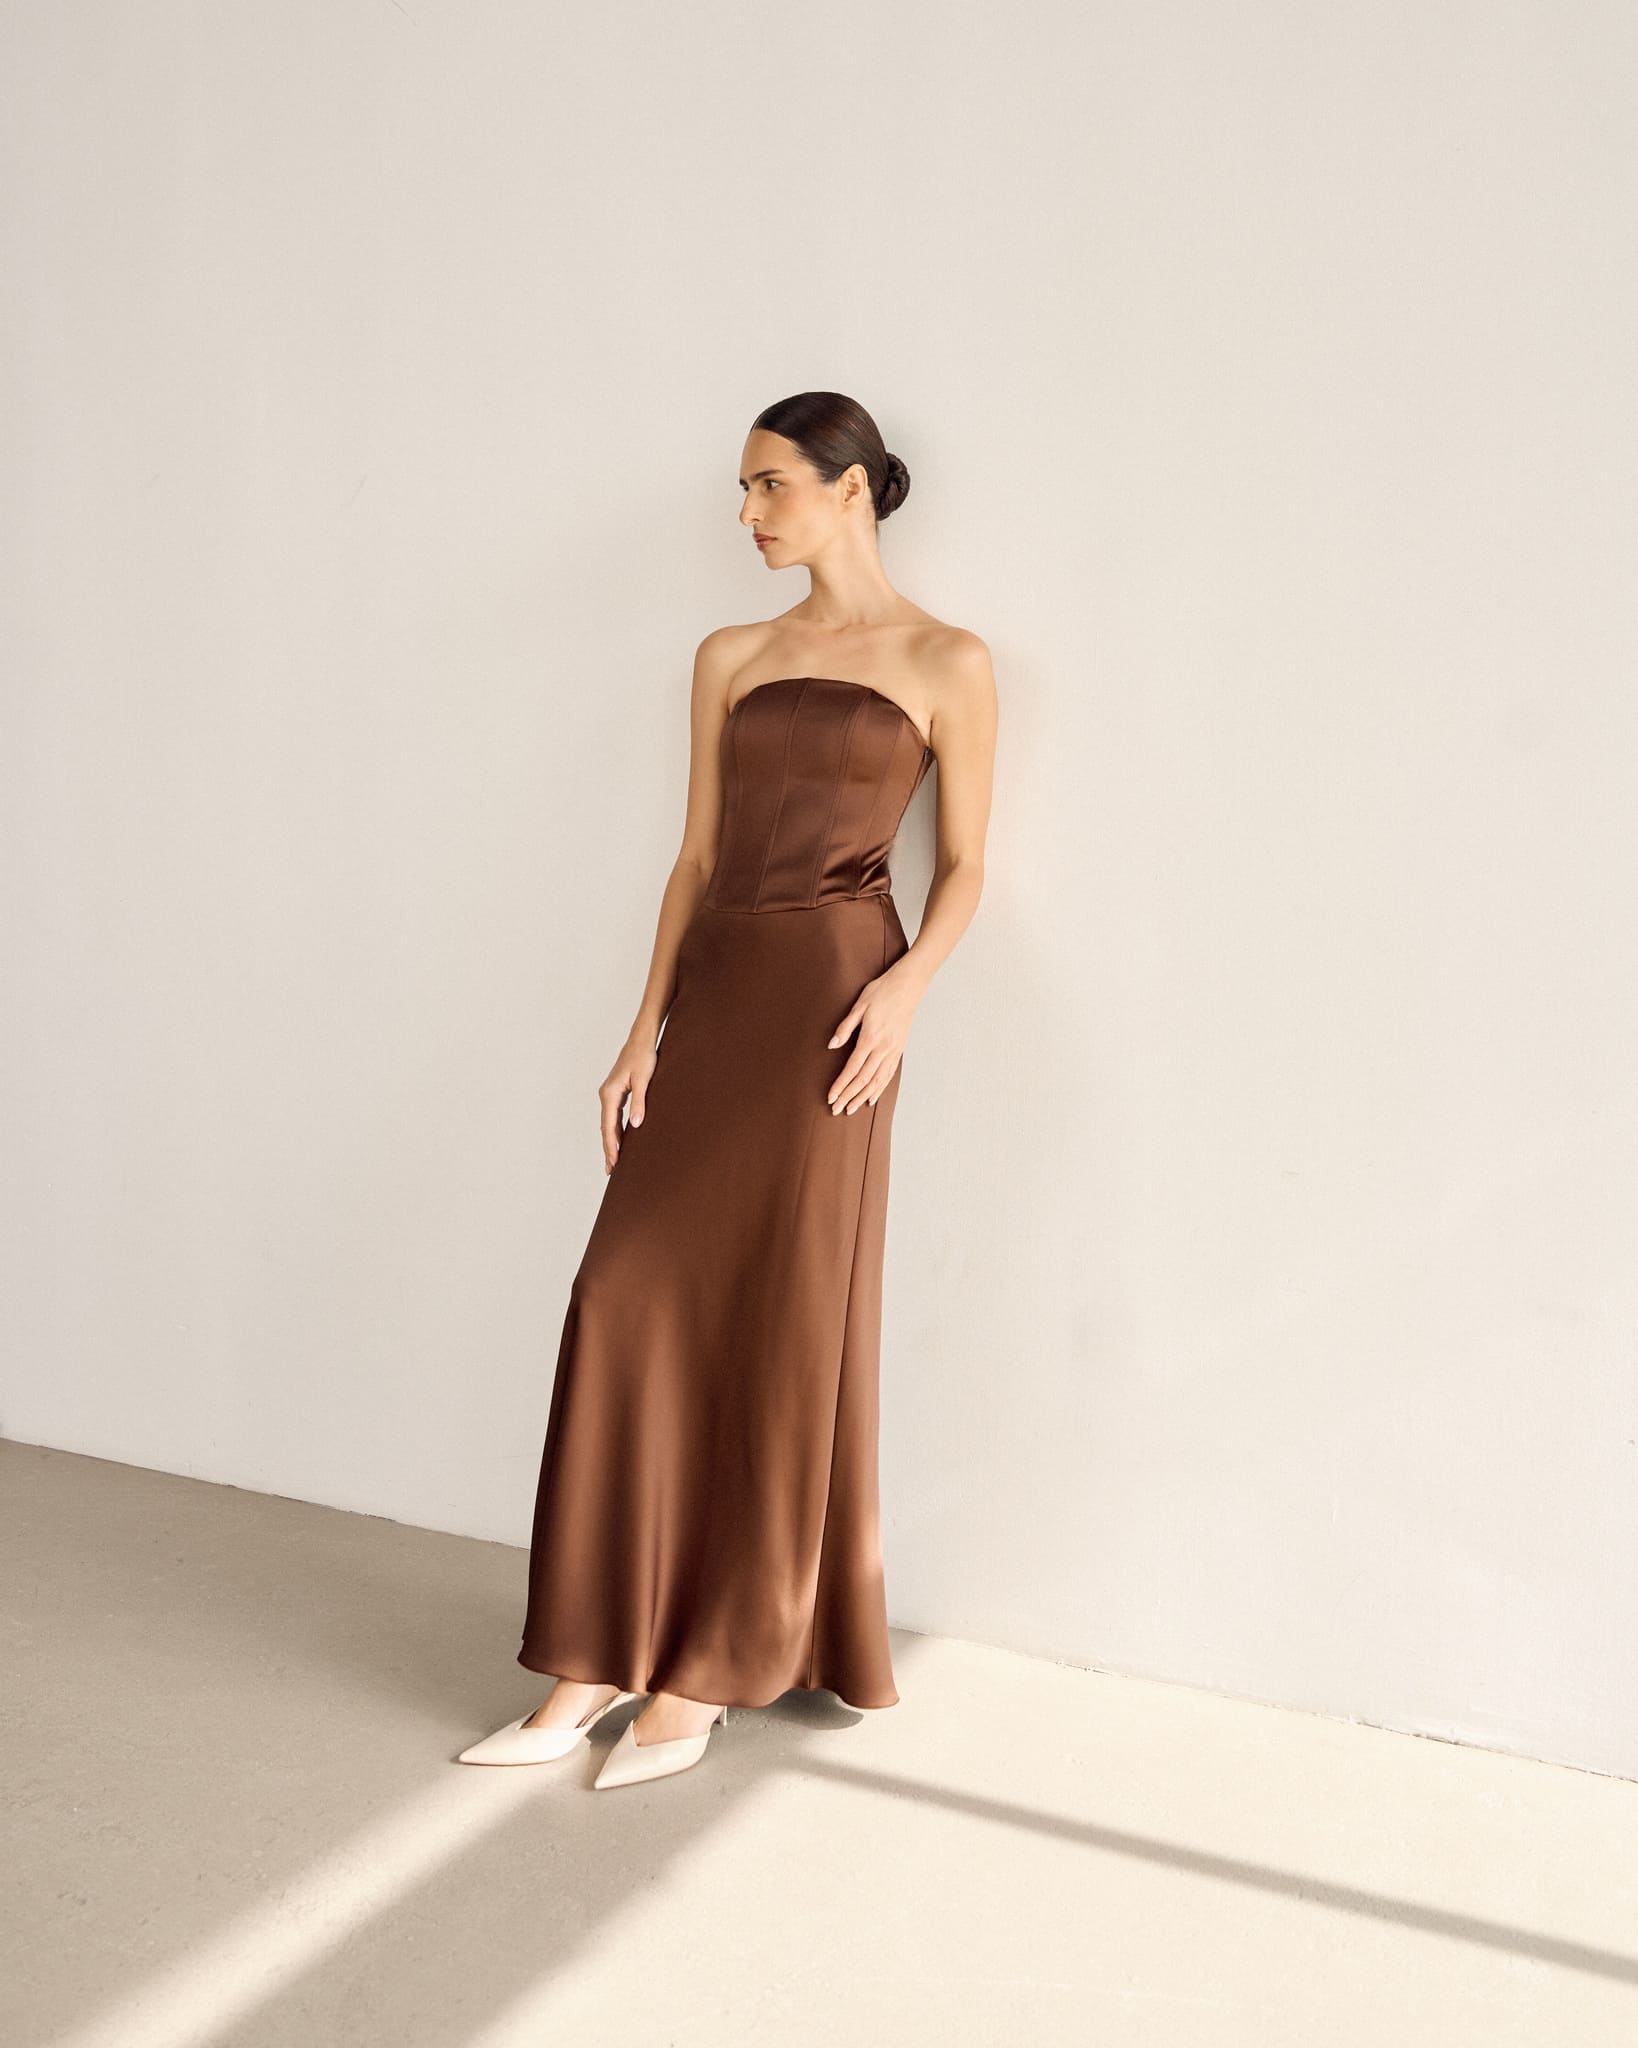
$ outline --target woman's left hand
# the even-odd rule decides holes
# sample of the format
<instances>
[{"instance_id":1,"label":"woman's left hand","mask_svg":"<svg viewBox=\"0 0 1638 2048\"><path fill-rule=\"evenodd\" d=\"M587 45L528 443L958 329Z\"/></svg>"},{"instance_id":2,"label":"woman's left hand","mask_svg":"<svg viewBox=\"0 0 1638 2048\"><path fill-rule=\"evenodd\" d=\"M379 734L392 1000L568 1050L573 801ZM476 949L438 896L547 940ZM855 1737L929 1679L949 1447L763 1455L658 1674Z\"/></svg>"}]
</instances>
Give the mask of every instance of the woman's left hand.
<instances>
[{"instance_id":1,"label":"woman's left hand","mask_svg":"<svg viewBox=\"0 0 1638 2048\"><path fill-rule=\"evenodd\" d=\"M861 1106L875 1103L887 1087L899 1065L920 993L891 967L865 985L853 1007L839 1023L828 1044L835 1049L858 1026L858 1039L847 1061L826 1095L833 1114L852 1113Z\"/></svg>"}]
</instances>

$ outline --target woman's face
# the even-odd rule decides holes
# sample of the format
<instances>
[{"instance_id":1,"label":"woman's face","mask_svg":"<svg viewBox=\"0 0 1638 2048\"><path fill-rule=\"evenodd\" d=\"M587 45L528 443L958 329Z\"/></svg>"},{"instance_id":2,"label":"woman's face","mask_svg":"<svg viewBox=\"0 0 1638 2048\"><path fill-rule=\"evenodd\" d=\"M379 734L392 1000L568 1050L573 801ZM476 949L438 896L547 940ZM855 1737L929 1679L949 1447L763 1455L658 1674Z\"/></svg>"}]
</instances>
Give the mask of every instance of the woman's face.
<instances>
[{"instance_id":1,"label":"woman's face","mask_svg":"<svg viewBox=\"0 0 1638 2048\"><path fill-rule=\"evenodd\" d=\"M863 496L864 466L856 464L828 487L790 441L759 428L748 436L742 457L740 481L744 496L739 522L751 532L764 559L776 566L787 566L813 557L834 535L851 510L869 499Z\"/></svg>"}]
</instances>

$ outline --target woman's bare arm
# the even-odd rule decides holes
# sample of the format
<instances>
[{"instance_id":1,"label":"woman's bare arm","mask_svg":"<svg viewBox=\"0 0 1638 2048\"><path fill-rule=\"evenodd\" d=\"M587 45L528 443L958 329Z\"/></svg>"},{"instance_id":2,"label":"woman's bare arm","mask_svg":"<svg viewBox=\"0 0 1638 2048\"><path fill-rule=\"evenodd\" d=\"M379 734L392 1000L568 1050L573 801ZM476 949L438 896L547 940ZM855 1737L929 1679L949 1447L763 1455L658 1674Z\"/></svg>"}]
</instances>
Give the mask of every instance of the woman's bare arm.
<instances>
[{"instance_id":1,"label":"woman's bare arm","mask_svg":"<svg viewBox=\"0 0 1638 2048\"><path fill-rule=\"evenodd\" d=\"M682 845L664 887L650 966L635 1019L613 1066L598 1091L605 1172L611 1174L618 1159L622 1108L629 1094L629 1123L642 1123L647 1087L655 1067L660 1029L675 990L676 965L682 938L706 890L715 862L721 823L720 743L732 664L732 627L708 634L695 652L691 698L691 751Z\"/></svg>"},{"instance_id":2,"label":"woman's bare arm","mask_svg":"<svg viewBox=\"0 0 1638 2048\"><path fill-rule=\"evenodd\" d=\"M971 921L982 893L998 713L993 669L986 644L976 635L964 632L958 636L942 675L928 735L938 761L937 860L916 938L901 957L868 984L829 1042L838 1047L857 1026L858 1042L827 1094L834 1115L877 1100L899 1064L914 1012L933 977Z\"/></svg>"}]
</instances>

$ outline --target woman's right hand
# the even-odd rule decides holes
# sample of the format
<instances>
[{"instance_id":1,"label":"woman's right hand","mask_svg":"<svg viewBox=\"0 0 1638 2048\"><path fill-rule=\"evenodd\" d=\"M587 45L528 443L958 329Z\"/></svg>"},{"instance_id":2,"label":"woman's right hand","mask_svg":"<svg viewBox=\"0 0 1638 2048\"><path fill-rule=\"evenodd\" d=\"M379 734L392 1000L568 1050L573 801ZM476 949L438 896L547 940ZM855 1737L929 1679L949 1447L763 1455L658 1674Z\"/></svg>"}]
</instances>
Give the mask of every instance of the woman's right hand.
<instances>
[{"instance_id":1,"label":"woman's right hand","mask_svg":"<svg viewBox=\"0 0 1638 2048\"><path fill-rule=\"evenodd\" d=\"M643 1119L647 1088L657 1062L657 1047L643 1035L633 1034L626 1042L608 1076L598 1090L601 1109L601 1129L606 1175L613 1172L619 1156L622 1106L629 1092L630 1102L629 1124L640 1125Z\"/></svg>"}]
</instances>

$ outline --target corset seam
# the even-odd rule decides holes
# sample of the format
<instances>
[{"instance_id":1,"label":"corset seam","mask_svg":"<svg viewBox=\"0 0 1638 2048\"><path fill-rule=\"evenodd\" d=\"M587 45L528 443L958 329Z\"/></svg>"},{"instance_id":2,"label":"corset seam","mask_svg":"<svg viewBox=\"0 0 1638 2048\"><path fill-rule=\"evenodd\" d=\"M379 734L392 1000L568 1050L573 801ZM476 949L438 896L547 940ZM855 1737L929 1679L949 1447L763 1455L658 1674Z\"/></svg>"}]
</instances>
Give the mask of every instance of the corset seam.
<instances>
[{"instance_id":1,"label":"corset seam","mask_svg":"<svg viewBox=\"0 0 1638 2048\"><path fill-rule=\"evenodd\" d=\"M853 709L847 721L824 825L820 834L807 892L808 907L816 907L819 882L841 789L844 783L854 730L863 711L866 700L862 697Z\"/></svg>"},{"instance_id":2,"label":"corset seam","mask_svg":"<svg viewBox=\"0 0 1638 2048\"><path fill-rule=\"evenodd\" d=\"M725 852L732 842L743 794L743 776L740 762L737 721L729 717L724 728L728 744L728 765L730 772L725 778L719 808L717 853L702 904L707 909L717 908Z\"/></svg>"},{"instance_id":3,"label":"corset seam","mask_svg":"<svg viewBox=\"0 0 1638 2048\"><path fill-rule=\"evenodd\" d=\"M896 731L874 793L871 806L860 841L860 849L855 863L854 880L854 894L858 895L862 890L864 867L872 848L872 835L882 796L895 761L903 730L902 721Z\"/></svg>"},{"instance_id":4,"label":"corset seam","mask_svg":"<svg viewBox=\"0 0 1638 2048\"><path fill-rule=\"evenodd\" d=\"M753 912L758 909L761 890L764 884L789 786L790 774L790 756L796 718L808 688L808 679L805 679L788 715L785 731L779 795L768 831L763 860L756 886L752 893L750 907Z\"/></svg>"},{"instance_id":5,"label":"corset seam","mask_svg":"<svg viewBox=\"0 0 1638 2048\"><path fill-rule=\"evenodd\" d=\"M735 823L737 828L745 798L745 780L741 757L739 723L736 719L731 736L731 757L734 777Z\"/></svg>"}]
</instances>

